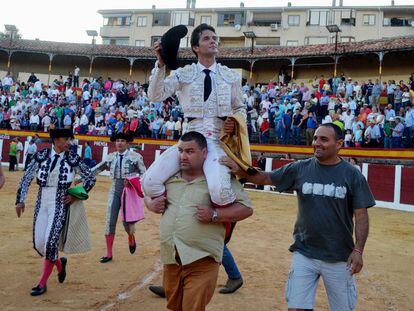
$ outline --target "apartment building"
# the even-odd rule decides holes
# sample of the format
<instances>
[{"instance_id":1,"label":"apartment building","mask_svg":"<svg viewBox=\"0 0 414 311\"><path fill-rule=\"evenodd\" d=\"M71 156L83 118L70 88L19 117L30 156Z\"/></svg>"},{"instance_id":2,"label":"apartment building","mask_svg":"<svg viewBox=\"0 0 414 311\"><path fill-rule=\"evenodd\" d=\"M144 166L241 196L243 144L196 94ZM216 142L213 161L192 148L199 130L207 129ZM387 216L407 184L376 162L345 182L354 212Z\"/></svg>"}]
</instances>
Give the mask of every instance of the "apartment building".
<instances>
[{"instance_id":1,"label":"apartment building","mask_svg":"<svg viewBox=\"0 0 414 311\"><path fill-rule=\"evenodd\" d=\"M388 6L371 6L349 7L342 5L342 0L337 3L333 0L332 6L316 7L296 7L289 4L285 7L245 7L241 2L239 7L227 8L196 8L194 0L188 0L186 8L157 9L154 5L151 9L132 9L98 10L103 18L103 25L100 30L100 34L103 44L140 46L147 47L151 46L171 27L181 24L188 26L189 30L188 36L182 39L180 47L190 47L190 35L193 28L201 23L206 23L215 27L220 39L221 47L232 47L251 46L253 40L246 37L244 32L254 32L255 38L253 44L258 47L263 46L293 46L330 43L335 42L335 34L327 32L326 25L337 24L341 31L338 35L338 42L348 42L397 37L414 35L414 5L404 6L396 6L393 2Z\"/></svg>"}]
</instances>

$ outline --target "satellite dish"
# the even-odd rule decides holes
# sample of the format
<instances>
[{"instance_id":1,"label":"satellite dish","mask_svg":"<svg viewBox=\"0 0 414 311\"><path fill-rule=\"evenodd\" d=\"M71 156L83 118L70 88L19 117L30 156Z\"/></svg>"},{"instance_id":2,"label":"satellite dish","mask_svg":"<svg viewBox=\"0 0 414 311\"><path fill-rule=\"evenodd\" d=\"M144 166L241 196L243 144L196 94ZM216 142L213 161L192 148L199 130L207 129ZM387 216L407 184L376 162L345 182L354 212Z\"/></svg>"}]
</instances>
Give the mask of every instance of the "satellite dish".
<instances>
[{"instance_id":1,"label":"satellite dish","mask_svg":"<svg viewBox=\"0 0 414 311\"><path fill-rule=\"evenodd\" d=\"M238 31L242 30L241 29L241 25L239 24L237 24L233 27Z\"/></svg>"}]
</instances>

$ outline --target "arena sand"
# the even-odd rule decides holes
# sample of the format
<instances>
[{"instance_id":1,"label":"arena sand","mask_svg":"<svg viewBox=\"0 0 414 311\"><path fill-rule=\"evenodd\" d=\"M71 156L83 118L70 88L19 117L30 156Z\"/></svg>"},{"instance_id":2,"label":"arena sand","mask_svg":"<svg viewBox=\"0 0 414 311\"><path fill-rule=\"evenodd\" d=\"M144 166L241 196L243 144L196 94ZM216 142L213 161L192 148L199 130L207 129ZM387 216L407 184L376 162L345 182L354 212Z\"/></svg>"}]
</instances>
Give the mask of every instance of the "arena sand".
<instances>
[{"instance_id":1,"label":"arena sand","mask_svg":"<svg viewBox=\"0 0 414 311\"><path fill-rule=\"evenodd\" d=\"M38 279L42 262L32 247L32 225L34 201L38 186L33 183L26 205L26 210L21 219L17 218L14 207L17 185L22 173L6 173L6 186L0 190L0 290L1 310L165 310L165 300L152 295L147 288L149 284L160 284L162 272L159 260L159 237L158 232L159 216L146 211L146 219L138 224L136 236L138 247L134 255L129 254L126 235L119 221L114 246L114 261L103 265L97 261L104 253L105 247L103 235L107 196L110 183L108 178L100 177L86 204L93 248L90 253L79 255L68 255L68 274L64 284L58 284L56 270L52 275L48 284L48 292L40 297L32 297L28 294ZM207 310L286 310L284 287L290 263L290 254L287 250L292 240L292 231L297 208L296 198L292 196L249 192L254 205L254 216L238 224L229 246L243 275L245 285L234 295L215 294ZM364 269L357 277L359 297L357 310L414 310L414 213L410 213L377 208L369 210L371 229L364 257L365 263ZM326 295L321 282L318 291L315 310L328 310ZM221 267L217 289L226 282L226 274Z\"/></svg>"}]
</instances>

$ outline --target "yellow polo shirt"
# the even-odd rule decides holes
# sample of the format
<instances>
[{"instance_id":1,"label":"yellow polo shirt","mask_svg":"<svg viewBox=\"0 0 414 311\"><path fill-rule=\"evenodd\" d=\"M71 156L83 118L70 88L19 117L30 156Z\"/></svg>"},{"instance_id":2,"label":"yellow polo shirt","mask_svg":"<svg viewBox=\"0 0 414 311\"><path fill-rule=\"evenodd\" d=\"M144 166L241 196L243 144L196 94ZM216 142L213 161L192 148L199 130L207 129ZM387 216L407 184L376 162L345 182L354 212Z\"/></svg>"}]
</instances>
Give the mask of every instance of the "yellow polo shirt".
<instances>
[{"instance_id":1,"label":"yellow polo shirt","mask_svg":"<svg viewBox=\"0 0 414 311\"><path fill-rule=\"evenodd\" d=\"M210 196L206 180L204 176L197 178L192 181L188 182L181 177L181 173L177 173L166 182L166 186L168 205L161 219L160 226L161 254L161 260L163 264L177 264L175 248L177 249L182 264L186 265L208 256L214 258L216 262L221 262L223 252L225 233L225 229L223 223L202 223L197 220L197 205L206 205L211 206ZM243 204L247 207L251 208L251 202L248 196L243 189L242 185L234 178L232 178L232 188L236 195L236 202Z\"/></svg>"}]
</instances>

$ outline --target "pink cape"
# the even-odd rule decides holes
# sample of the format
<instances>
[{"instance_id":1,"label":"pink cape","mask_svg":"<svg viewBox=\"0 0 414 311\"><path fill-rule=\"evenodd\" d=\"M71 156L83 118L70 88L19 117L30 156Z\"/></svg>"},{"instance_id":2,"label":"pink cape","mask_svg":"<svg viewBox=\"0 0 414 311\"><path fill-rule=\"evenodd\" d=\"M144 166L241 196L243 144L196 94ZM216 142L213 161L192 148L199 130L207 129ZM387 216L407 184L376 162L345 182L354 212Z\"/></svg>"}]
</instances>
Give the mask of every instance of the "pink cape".
<instances>
[{"instance_id":1,"label":"pink cape","mask_svg":"<svg viewBox=\"0 0 414 311\"><path fill-rule=\"evenodd\" d=\"M144 213L144 209L143 194L139 177L128 177L128 185L124 187L121 198L121 202L122 220L126 222L130 222L134 223L144 219L145 218Z\"/></svg>"}]
</instances>

